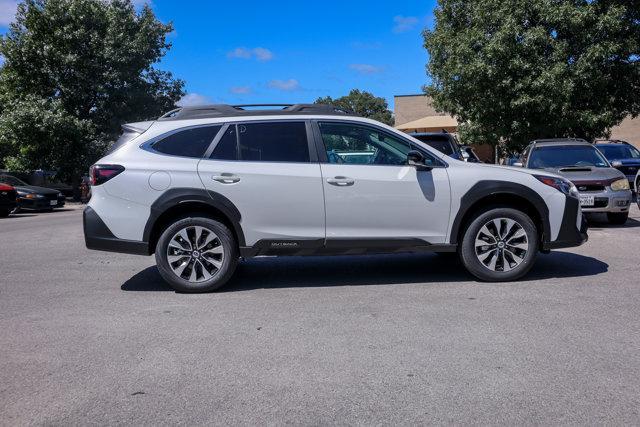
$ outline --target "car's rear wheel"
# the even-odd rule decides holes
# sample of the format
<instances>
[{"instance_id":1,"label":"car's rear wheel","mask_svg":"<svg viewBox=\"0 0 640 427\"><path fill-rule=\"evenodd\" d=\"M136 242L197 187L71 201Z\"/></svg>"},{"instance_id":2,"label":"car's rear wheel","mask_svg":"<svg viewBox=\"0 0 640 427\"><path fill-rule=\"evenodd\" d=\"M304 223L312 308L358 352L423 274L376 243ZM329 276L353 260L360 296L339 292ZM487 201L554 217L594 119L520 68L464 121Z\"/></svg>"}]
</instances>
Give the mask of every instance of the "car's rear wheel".
<instances>
[{"instance_id":1,"label":"car's rear wheel","mask_svg":"<svg viewBox=\"0 0 640 427\"><path fill-rule=\"evenodd\" d=\"M609 212L611 213L607 213L607 218L609 222L610 223L616 225L621 225L625 224L628 218L629 213L628 212L620 213L613 213Z\"/></svg>"},{"instance_id":2,"label":"car's rear wheel","mask_svg":"<svg viewBox=\"0 0 640 427\"><path fill-rule=\"evenodd\" d=\"M205 292L217 289L224 285L234 273L238 259L238 248L232 233L224 224L207 217L188 217L179 220L167 227L158 240L155 255L159 271L162 276L175 290L183 292Z\"/></svg>"},{"instance_id":3,"label":"car's rear wheel","mask_svg":"<svg viewBox=\"0 0 640 427\"><path fill-rule=\"evenodd\" d=\"M538 233L535 225L529 216L519 210L499 207L480 212L470 223L463 236L459 251L461 260L470 273L483 281L504 281L515 280L523 276L530 270L534 263L538 252Z\"/></svg>"}]
</instances>

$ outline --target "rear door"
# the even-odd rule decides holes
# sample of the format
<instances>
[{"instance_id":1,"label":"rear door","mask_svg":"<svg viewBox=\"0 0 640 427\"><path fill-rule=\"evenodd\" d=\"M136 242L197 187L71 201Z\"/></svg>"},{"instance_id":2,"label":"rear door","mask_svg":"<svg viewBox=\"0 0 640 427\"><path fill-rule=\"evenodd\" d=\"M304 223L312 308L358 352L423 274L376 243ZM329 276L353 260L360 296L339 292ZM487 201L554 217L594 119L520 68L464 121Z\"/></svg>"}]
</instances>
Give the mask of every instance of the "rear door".
<instances>
[{"instance_id":1,"label":"rear door","mask_svg":"<svg viewBox=\"0 0 640 427\"><path fill-rule=\"evenodd\" d=\"M272 120L272 121L228 123L198 165L198 172L205 187L210 191L224 196L234 204L241 214L241 222L247 245L252 246L260 240L316 240L321 244L325 236L324 200L320 168L314 146L311 150L310 124L303 120Z\"/></svg>"}]
</instances>

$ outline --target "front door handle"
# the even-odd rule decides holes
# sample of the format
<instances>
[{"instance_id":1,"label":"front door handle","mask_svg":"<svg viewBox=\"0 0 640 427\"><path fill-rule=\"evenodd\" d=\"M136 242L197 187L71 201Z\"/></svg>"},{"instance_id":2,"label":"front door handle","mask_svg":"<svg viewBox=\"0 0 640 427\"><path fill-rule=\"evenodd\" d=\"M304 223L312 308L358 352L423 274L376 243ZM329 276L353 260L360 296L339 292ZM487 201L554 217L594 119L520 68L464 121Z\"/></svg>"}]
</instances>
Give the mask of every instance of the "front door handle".
<instances>
[{"instance_id":1,"label":"front door handle","mask_svg":"<svg viewBox=\"0 0 640 427\"><path fill-rule=\"evenodd\" d=\"M240 181L240 177L237 176L231 173L220 173L222 174L212 176L212 180L225 184L231 184L236 183Z\"/></svg>"},{"instance_id":2,"label":"front door handle","mask_svg":"<svg viewBox=\"0 0 640 427\"><path fill-rule=\"evenodd\" d=\"M335 176L337 177L327 179L327 182L332 185L339 186L349 186L354 185L355 181L354 179L342 176Z\"/></svg>"}]
</instances>

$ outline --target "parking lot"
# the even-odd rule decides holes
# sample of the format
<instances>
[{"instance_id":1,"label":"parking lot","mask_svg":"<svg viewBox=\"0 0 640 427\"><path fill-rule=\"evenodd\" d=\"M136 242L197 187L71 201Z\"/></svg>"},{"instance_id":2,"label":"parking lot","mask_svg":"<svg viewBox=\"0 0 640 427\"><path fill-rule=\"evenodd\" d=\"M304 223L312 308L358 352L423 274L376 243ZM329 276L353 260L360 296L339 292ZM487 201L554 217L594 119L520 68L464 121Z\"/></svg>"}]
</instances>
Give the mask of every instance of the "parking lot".
<instances>
[{"instance_id":1,"label":"parking lot","mask_svg":"<svg viewBox=\"0 0 640 427\"><path fill-rule=\"evenodd\" d=\"M177 294L161 281L152 258L88 251L84 246L80 205L49 214L25 213L0 220L1 257L0 272L0 425L33 424L286 424L414 424L418 423L565 424L637 423L640 419L640 213L635 205L625 227L612 227L605 222L592 224L589 242L578 248L541 255L532 273L521 282L494 284L476 282L456 262L430 254L353 257L255 259L241 264L235 278L221 292L196 295Z\"/></svg>"}]
</instances>

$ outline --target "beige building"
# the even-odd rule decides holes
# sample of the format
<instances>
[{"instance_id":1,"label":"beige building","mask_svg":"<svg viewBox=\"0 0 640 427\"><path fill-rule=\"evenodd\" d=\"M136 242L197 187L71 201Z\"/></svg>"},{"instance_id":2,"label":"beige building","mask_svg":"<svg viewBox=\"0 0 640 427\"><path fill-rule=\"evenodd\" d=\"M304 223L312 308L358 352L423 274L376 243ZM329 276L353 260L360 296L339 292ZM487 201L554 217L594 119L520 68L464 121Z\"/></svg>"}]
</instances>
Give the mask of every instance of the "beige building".
<instances>
[{"instance_id":1,"label":"beige building","mask_svg":"<svg viewBox=\"0 0 640 427\"><path fill-rule=\"evenodd\" d=\"M456 133L458 124L455 118L444 113L438 113L433 107L431 98L425 94L403 95L394 96L395 128L409 133L414 132L440 132L445 129L447 132ZM633 119L629 117L620 124L612 129L611 138L623 140L631 143L640 149L640 117ZM490 147L486 146L474 147L475 151L482 160L491 161L492 157L492 151Z\"/></svg>"}]
</instances>

